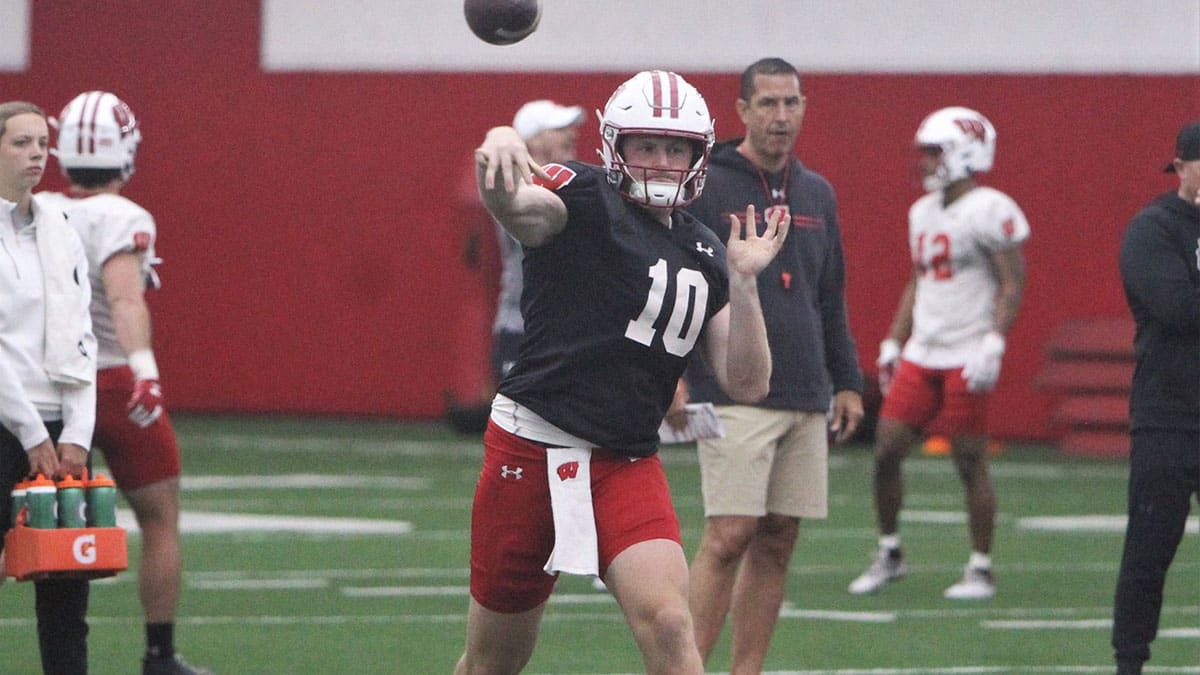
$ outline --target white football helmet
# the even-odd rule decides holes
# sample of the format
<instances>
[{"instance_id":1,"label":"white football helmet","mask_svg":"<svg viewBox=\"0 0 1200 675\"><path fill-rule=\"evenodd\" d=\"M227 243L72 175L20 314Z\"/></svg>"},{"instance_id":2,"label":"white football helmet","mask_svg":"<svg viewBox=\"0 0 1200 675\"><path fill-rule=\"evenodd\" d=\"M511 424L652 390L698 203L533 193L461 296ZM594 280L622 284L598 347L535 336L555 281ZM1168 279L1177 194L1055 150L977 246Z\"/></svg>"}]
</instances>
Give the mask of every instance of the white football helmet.
<instances>
[{"instance_id":1,"label":"white football helmet","mask_svg":"<svg viewBox=\"0 0 1200 675\"><path fill-rule=\"evenodd\" d=\"M664 71L643 71L626 81L613 93L602 112L598 111L602 141L601 154L609 182L627 199L646 206L661 207L675 207L684 205L699 197L703 189L710 152L715 140L714 124L702 95L676 73ZM695 146L694 161L690 168L679 172L678 180L670 182L644 180L649 167L634 166L626 162L619 150L622 136L635 134L678 137L688 140Z\"/></svg>"},{"instance_id":2,"label":"white football helmet","mask_svg":"<svg viewBox=\"0 0 1200 675\"><path fill-rule=\"evenodd\" d=\"M940 165L935 174L924 177L924 188L928 191L940 190L955 181L989 171L993 164L996 140L996 131L988 119L978 112L964 107L955 106L937 110L924 119L916 132L915 141L918 146L931 146L941 148Z\"/></svg>"},{"instance_id":3,"label":"white football helmet","mask_svg":"<svg viewBox=\"0 0 1200 675\"><path fill-rule=\"evenodd\" d=\"M128 105L111 92L89 91L78 95L65 106L58 119L50 122L58 130L56 147L54 151L64 172L68 169L116 169L121 171L122 180L128 180L134 170L135 157L141 135L137 120Z\"/></svg>"}]
</instances>

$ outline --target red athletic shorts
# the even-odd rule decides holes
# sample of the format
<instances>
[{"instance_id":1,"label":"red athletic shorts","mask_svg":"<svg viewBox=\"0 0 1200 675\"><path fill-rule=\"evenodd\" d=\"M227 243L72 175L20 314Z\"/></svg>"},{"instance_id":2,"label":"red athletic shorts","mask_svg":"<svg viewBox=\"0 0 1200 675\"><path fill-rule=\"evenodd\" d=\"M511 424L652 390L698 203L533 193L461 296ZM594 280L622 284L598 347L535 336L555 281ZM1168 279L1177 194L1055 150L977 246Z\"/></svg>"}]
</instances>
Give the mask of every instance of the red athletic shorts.
<instances>
[{"instance_id":1,"label":"red athletic shorts","mask_svg":"<svg viewBox=\"0 0 1200 675\"><path fill-rule=\"evenodd\" d=\"M471 533L471 592L474 599L489 610L506 613L525 612L548 600L558 577L542 570L554 547L555 539L544 446L510 434L489 421L484 438L484 460L474 500ZM599 555L599 570L602 576L614 558L631 545L653 539L681 541L678 521L672 503L664 471L657 455L632 461L627 457L597 448L591 455L591 486Z\"/></svg>"},{"instance_id":2,"label":"red athletic shorts","mask_svg":"<svg viewBox=\"0 0 1200 675\"><path fill-rule=\"evenodd\" d=\"M133 423L128 417L127 407L133 391L133 376L128 366L102 369L98 373L97 400L97 416L92 445L102 451L114 481L121 490L130 491L154 483L179 476L181 472L180 452L171 422L165 411L154 423L144 429Z\"/></svg>"},{"instance_id":3,"label":"red athletic shorts","mask_svg":"<svg viewBox=\"0 0 1200 675\"><path fill-rule=\"evenodd\" d=\"M986 430L987 407L988 397L986 393L972 393L967 390L961 368L947 369L931 369L922 367L906 360L901 360L893 376L890 387L883 401L880 417L899 421L924 430L937 418L939 431L949 435L964 434L984 434Z\"/></svg>"}]
</instances>

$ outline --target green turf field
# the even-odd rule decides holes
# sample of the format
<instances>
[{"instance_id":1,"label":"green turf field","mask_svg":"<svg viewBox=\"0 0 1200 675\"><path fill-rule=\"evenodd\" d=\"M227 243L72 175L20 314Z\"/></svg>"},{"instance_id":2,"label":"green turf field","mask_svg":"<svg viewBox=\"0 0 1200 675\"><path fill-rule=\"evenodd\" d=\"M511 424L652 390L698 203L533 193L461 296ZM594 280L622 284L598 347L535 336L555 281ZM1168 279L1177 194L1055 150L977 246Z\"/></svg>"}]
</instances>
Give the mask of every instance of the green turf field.
<instances>
[{"instance_id":1,"label":"green turf field","mask_svg":"<svg viewBox=\"0 0 1200 675\"><path fill-rule=\"evenodd\" d=\"M450 673L464 641L470 503L481 454L479 438L457 436L436 426L367 422L184 417L176 421L185 455L185 587L176 639L185 658L226 675ZM1113 673L1109 642L1111 604L1122 539L1126 471L1125 462L1065 459L1045 447L1010 447L991 464L1001 505L994 556L999 593L992 602L946 602L940 592L956 579L968 553L960 489L947 459L916 456L906 464L908 495L902 529L910 576L876 597L850 597L845 586L867 563L875 542L870 501L870 456L866 447L836 448L831 461L831 514L829 520L803 524L783 612L766 666L769 672L839 674ZM564 576L546 614L541 640L526 673L638 673L642 663L613 600L583 579ZM1170 573L1162 624L1148 673L1200 673L1200 544L1194 516ZM92 586L90 658L93 675L138 673L143 638L133 568ZM15 675L39 673L30 584L9 582L0 588L0 672ZM697 467L692 446L673 446L663 452L690 556L702 525ZM710 673L728 670L727 635L710 659ZM130 535L130 566L136 566L138 538Z\"/></svg>"}]
</instances>

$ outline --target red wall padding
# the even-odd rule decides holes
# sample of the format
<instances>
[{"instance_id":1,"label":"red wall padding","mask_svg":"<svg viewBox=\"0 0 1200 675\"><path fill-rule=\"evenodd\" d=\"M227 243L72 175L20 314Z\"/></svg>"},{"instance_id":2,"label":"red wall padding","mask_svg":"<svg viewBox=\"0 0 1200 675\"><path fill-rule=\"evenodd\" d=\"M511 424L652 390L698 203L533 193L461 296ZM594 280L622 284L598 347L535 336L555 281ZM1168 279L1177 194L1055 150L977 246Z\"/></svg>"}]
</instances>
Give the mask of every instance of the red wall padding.
<instances>
[{"instance_id":1,"label":"red wall padding","mask_svg":"<svg viewBox=\"0 0 1200 675\"><path fill-rule=\"evenodd\" d=\"M259 3L110 2L100 14L89 1L34 2L31 65L26 73L0 75L3 100L30 99L54 111L82 89L104 88L124 96L141 119L145 139L128 196L147 206L159 220L164 289L153 296L155 342L170 404L179 410L349 414L428 418L441 415L445 390L470 399L483 388L496 266L492 231L463 198L473 148L490 125L506 122L525 99L546 97L596 108L629 73L572 74L412 73L263 73L258 66ZM944 105L965 104L987 113L999 130L998 166L987 181L1018 199L1032 223L1026 301L1015 329L991 420L998 436L1043 439L1050 433L1048 395L1031 384L1043 361L1041 347L1064 318L1125 314L1116 261L1118 240L1128 218L1154 195L1175 186L1161 172L1179 125L1199 114L1200 80L1191 76L929 74L911 75L811 73L803 79L809 105L798 153L808 165L828 176L839 192L848 262L851 321L868 372L908 274L904 218L917 193L910 139L923 114ZM741 129L733 108L738 79L735 73L684 73L709 99L721 138ZM594 125L588 121L583 155L594 157ZM63 180L51 175L43 187L60 190Z\"/></svg>"}]
</instances>

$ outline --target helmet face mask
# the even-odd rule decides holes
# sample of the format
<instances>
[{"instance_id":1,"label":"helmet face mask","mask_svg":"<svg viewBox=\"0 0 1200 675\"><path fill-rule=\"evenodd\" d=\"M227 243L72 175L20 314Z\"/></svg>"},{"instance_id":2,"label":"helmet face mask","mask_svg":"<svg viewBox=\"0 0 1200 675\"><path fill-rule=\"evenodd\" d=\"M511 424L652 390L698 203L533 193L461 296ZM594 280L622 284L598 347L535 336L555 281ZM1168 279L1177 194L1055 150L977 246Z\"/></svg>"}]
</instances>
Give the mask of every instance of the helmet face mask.
<instances>
[{"instance_id":1,"label":"helmet face mask","mask_svg":"<svg viewBox=\"0 0 1200 675\"><path fill-rule=\"evenodd\" d=\"M101 91L89 91L78 95L64 107L59 117L51 122L58 132L54 152L64 173L71 169L105 169L118 170L123 183L133 174L136 151L142 137L137 120L129 106L114 94Z\"/></svg>"},{"instance_id":2,"label":"helmet face mask","mask_svg":"<svg viewBox=\"0 0 1200 675\"><path fill-rule=\"evenodd\" d=\"M919 148L936 148L940 150L938 165L936 171L923 177L924 188L931 192L943 189L952 183L989 171L993 165L996 140L996 131L988 119L976 111L963 107L942 108L923 119L916 133L915 142Z\"/></svg>"},{"instance_id":3,"label":"helmet face mask","mask_svg":"<svg viewBox=\"0 0 1200 675\"><path fill-rule=\"evenodd\" d=\"M657 208L674 208L691 202L701 194L707 170L707 163L715 138L712 119L703 98L698 91L677 74L664 71L643 71L621 85L610 98L603 111L598 111L602 142L600 153L607 173L607 180L623 197L640 205ZM623 152L623 141L631 136L660 136L685 139L693 148L691 165L687 169L675 171L678 179L664 182L659 176L670 171L661 168L636 165L627 161ZM655 179L647 180L654 173Z\"/></svg>"}]
</instances>

